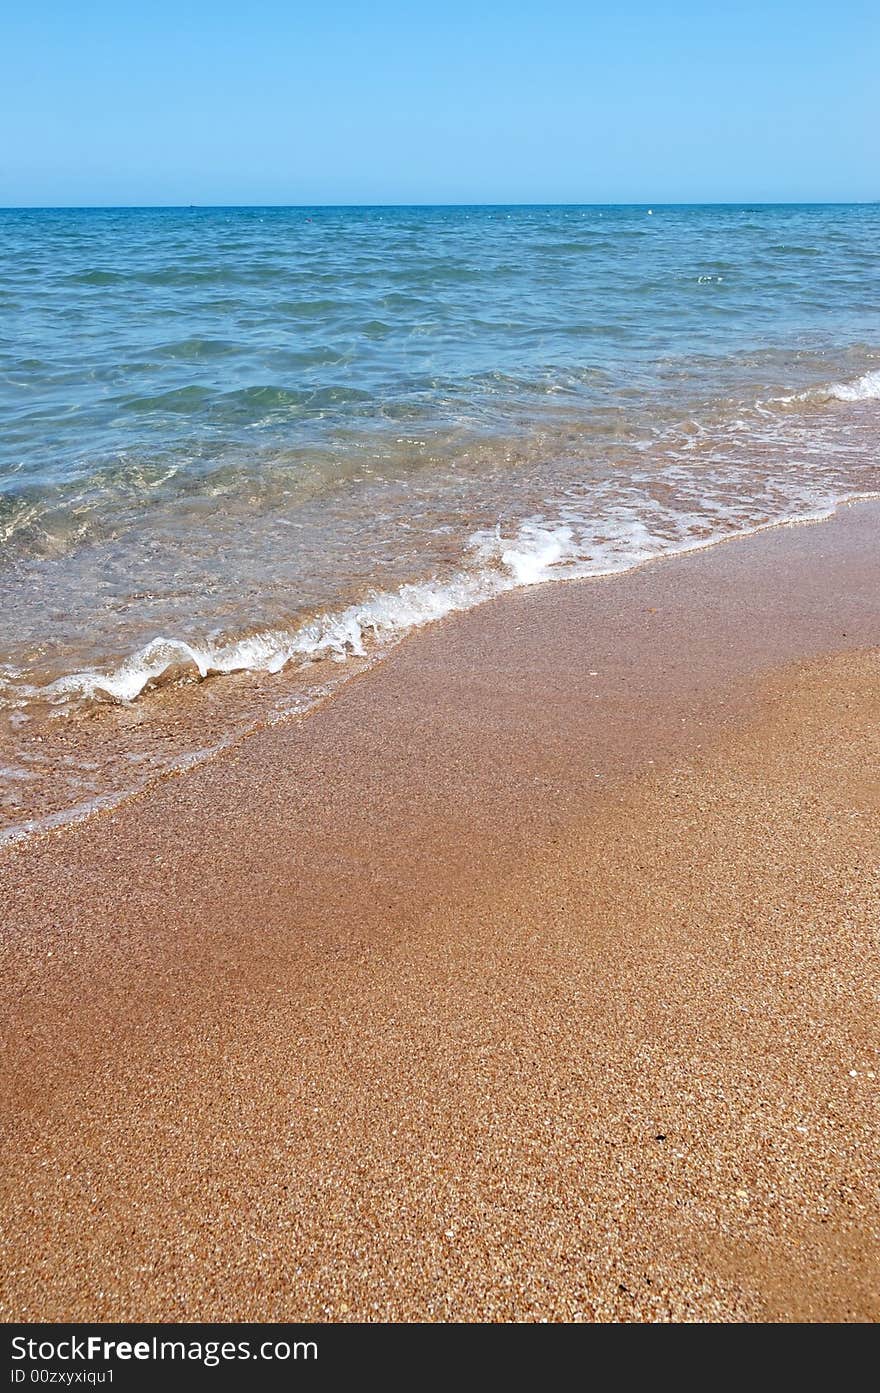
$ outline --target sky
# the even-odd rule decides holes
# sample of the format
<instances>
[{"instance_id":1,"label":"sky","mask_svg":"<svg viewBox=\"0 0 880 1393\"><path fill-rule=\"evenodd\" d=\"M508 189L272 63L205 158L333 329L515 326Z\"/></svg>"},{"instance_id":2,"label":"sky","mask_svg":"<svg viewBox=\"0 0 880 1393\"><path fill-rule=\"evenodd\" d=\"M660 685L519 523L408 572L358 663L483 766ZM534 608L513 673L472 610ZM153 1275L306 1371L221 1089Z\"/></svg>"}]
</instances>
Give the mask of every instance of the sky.
<instances>
[{"instance_id":1,"label":"sky","mask_svg":"<svg viewBox=\"0 0 880 1393\"><path fill-rule=\"evenodd\" d=\"M880 196L880 4L873 0L686 0L485 0L359 0L209 0L5 0L0 43L0 206L207 204L552 203L876 200Z\"/></svg>"}]
</instances>

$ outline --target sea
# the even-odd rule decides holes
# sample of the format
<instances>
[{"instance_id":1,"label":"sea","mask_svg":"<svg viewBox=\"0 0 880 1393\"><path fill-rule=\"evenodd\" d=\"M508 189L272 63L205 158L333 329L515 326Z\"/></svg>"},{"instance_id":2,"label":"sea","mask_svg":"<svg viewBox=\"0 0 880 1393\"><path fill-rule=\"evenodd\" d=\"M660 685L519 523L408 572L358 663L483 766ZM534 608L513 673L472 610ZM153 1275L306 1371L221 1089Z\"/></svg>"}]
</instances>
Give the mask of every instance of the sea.
<instances>
[{"instance_id":1,"label":"sea","mask_svg":"<svg viewBox=\"0 0 880 1393\"><path fill-rule=\"evenodd\" d=\"M241 208L0 210L0 838L11 840L93 812L201 761L270 723L302 717L416 629L520 587L607 575L760 529L820 519L846 501L880 493L880 204L851 205Z\"/></svg>"}]
</instances>

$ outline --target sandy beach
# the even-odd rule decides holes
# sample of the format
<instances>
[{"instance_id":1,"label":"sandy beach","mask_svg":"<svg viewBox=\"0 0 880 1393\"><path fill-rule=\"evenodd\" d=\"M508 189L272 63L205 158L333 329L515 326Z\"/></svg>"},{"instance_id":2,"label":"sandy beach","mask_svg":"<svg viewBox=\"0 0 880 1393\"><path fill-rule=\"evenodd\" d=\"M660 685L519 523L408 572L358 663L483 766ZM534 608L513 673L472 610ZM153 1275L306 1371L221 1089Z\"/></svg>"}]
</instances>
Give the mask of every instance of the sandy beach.
<instances>
[{"instance_id":1,"label":"sandy beach","mask_svg":"<svg viewBox=\"0 0 880 1393\"><path fill-rule=\"evenodd\" d=\"M866 502L820 524L776 529L611 578L517 591L416 634L312 715L259 732L206 765L161 782L107 814L0 850L3 1044L3 1320L872 1320L880 1314L880 1206L877 1187L877 993L880 838L880 505Z\"/></svg>"}]
</instances>

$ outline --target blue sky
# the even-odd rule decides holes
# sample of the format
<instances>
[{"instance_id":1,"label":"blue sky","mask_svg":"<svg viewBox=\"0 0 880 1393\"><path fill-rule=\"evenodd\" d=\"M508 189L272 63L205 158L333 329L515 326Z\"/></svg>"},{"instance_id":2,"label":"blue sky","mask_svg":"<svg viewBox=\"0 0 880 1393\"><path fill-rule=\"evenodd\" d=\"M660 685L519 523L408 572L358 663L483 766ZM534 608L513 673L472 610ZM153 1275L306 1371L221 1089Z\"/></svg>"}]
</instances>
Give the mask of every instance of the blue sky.
<instances>
[{"instance_id":1,"label":"blue sky","mask_svg":"<svg viewBox=\"0 0 880 1393\"><path fill-rule=\"evenodd\" d=\"M796 201L880 199L880 3L864 0L700 0L544 1L405 3L394 0L193 1L7 0L0 53L0 205L251 203Z\"/></svg>"}]
</instances>

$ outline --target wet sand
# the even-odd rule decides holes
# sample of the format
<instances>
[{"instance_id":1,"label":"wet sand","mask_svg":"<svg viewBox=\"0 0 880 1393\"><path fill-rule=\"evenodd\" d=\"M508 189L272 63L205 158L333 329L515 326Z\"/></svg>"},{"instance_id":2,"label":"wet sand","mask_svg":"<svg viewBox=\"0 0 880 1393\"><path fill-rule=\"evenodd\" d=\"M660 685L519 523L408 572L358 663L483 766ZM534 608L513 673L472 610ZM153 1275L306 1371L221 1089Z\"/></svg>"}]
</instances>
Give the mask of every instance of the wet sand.
<instances>
[{"instance_id":1,"label":"wet sand","mask_svg":"<svg viewBox=\"0 0 880 1393\"><path fill-rule=\"evenodd\" d=\"M879 1315L876 1008L880 846L880 508L861 504L822 525L781 529L612 579L521 591L417 635L309 718L263 731L209 764L164 782L106 815L1 851L3 1030L3 1319L384 1319L867 1320Z\"/></svg>"}]
</instances>

